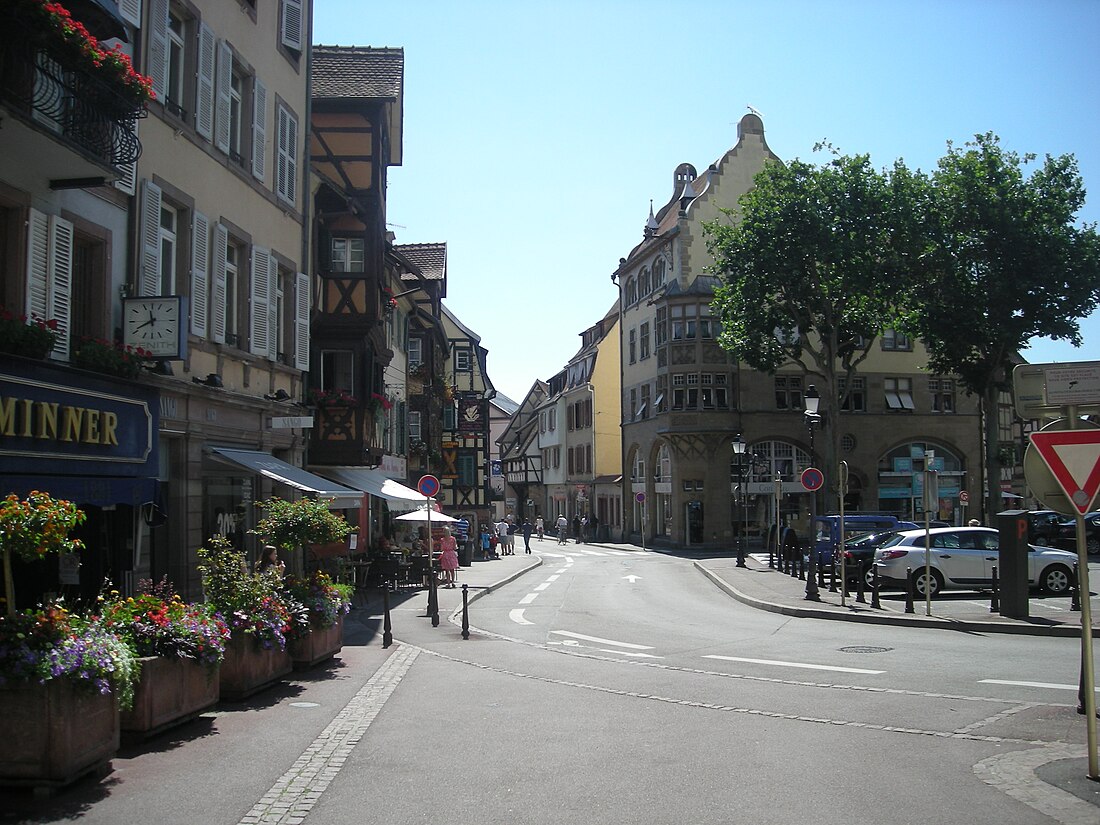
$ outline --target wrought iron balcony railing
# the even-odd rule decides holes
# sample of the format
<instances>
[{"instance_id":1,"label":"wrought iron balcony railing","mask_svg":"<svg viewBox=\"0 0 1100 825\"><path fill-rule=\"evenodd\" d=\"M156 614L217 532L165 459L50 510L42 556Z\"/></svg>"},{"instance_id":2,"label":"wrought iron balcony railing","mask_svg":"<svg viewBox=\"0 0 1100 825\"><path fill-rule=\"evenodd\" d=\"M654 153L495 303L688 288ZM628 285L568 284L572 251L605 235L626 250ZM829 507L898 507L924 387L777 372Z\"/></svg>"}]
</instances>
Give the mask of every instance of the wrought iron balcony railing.
<instances>
[{"instance_id":1,"label":"wrought iron balcony railing","mask_svg":"<svg viewBox=\"0 0 1100 825\"><path fill-rule=\"evenodd\" d=\"M135 121L145 114L144 106L124 91L83 69L67 65L64 59L30 41L20 41L9 32L0 41L0 97L12 113L48 132L94 161L117 170L137 160L141 152L141 145L136 135Z\"/></svg>"}]
</instances>

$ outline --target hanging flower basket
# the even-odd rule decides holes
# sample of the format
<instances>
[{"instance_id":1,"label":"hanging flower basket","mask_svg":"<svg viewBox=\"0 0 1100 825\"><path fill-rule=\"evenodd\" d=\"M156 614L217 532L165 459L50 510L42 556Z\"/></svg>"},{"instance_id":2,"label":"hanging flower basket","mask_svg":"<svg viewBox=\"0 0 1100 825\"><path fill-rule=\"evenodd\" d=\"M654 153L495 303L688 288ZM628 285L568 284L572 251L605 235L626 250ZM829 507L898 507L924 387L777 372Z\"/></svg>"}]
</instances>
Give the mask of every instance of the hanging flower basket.
<instances>
[{"instance_id":1,"label":"hanging flower basket","mask_svg":"<svg viewBox=\"0 0 1100 825\"><path fill-rule=\"evenodd\" d=\"M34 315L29 319L24 315L16 315L0 306L0 353L41 360L46 358L53 349L59 337L57 321L52 319L48 321Z\"/></svg>"}]
</instances>

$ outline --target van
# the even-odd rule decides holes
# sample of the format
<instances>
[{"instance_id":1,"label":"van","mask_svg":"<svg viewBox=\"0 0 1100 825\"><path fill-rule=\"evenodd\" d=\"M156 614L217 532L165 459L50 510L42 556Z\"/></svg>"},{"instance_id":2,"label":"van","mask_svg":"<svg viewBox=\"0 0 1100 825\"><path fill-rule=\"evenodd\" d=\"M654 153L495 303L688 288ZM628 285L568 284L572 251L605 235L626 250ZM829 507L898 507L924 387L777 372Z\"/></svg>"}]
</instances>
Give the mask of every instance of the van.
<instances>
[{"instance_id":1,"label":"van","mask_svg":"<svg viewBox=\"0 0 1100 825\"><path fill-rule=\"evenodd\" d=\"M889 530L901 530L918 529L919 525L913 522L901 520L892 515L880 514L853 513L844 515L844 542L859 534ZM816 516L814 526L815 546L817 551L819 564L831 564L834 550L841 544L840 531L841 515Z\"/></svg>"}]
</instances>

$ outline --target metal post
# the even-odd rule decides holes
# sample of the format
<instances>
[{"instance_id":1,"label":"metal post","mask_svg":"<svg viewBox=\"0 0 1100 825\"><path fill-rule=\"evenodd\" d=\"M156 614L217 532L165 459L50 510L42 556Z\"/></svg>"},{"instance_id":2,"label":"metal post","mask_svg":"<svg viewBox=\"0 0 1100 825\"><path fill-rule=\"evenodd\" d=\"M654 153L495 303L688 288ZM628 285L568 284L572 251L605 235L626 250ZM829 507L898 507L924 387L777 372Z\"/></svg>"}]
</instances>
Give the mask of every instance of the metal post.
<instances>
[{"instance_id":1,"label":"metal post","mask_svg":"<svg viewBox=\"0 0 1100 825\"><path fill-rule=\"evenodd\" d=\"M991 579L992 589L989 612L994 613L999 612L999 590L998 569L996 565L993 565Z\"/></svg>"},{"instance_id":2,"label":"metal post","mask_svg":"<svg viewBox=\"0 0 1100 825\"><path fill-rule=\"evenodd\" d=\"M439 627L438 596L435 575L433 571L429 565L429 593L428 614L431 618L432 627Z\"/></svg>"},{"instance_id":3,"label":"metal post","mask_svg":"<svg viewBox=\"0 0 1100 825\"><path fill-rule=\"evenodd\" d=\"M462 614L462 636L464 640L469 639L470 633L469 628L468 605L468 584L462 584L462 601L463 605Z\"/></svg>"},{"instance_id":4,"label":"metal post","mask_svg":"<svg viewBox=\"0 0 1100 825\"><path fill-rule=\"evenodd\" d=\"M392 645L393 640L389 599L389 590L388 585L383 588L384 611L383 634L383 648L387 648Z\"/></svg>"},{"instance_id":5,"label":"metal post","mask_svg":"<svg viewBox=\"0 0 1100 825\"><path fill-rule=\"evenodd\" d=\"M1075 560L1073 570L1073 580L1071 584L1071 601L1070 610L1077 613L1081 610L1080 589L1078 571L1078 564Z\"/></svg>"},{"instance_id":6,"label":"metal post","mask_svg":"<svg viewBox=\"0 0 1100 825\"><path fill-rule=\"evenodd\" d=\"M914 591L911 567L906 567L906 590L905 613L910 614L915 613L914 600Z\"/></svg>"},{"instance_id":7,"label":"metal post","mask_svg":"<svg viewBox=\"0 0 1100 825\"><path fill-rule=\"evenodd\" d=\"M782 480L780 475L777 471L774 481L775 513L776 526L775 543L777 566L781 571L786 572L783 563L782 540L781 504L782 490Z\"/></svg>"},{"instance_id":8,"label":"metal post","mask_svg":"<svg viewBox=\"0 0 1100 825\"><path fill-rule=\"evenodd\" d=\"M1097 732L1094 659L1093 655L1091 605L1087 553L1087 540L1084 513L1075 512L1078 556L1079 584L1081 594L1081 676L1083 699L1083 709L1086 719L1087 746L1088 752L1088 777L1093 780L1100 780L1100 762L1097 751Z\"/></svg>"},{"instance_id":9,"label":"metal post","mask_svg":"<svg viewBox=\"0 0 1100 825\"><path fill-rule=\"evenodd\" d=\"M847 589L846 568L846 558L844 553L845 533L845 497L847 490L849 471L848 462L841 460L838 466L839 484L839 526L840 546L836 552L840 552L841 590L841 606L846 606ZM833 584L829 590L836 593L835 578L836 559L833 563L834 573Z\"/></svg>"},{"instance_id":10,"label":"metal post","mask_svg":"<svg viewBox=\"0 0 1100 825\"><path fill-rule=\"evenodd\" d=\"M865 578L863 574L862 568L857 568L859 574L857 579L856 602L862 604L866 604L865 587Z\"/></svg>"},{"instance_id":11,"label":"metal post","mask_svg":"<svg viewBox=\"0 0 1100 825\"><path fill-rule=\"evenodd\" d=\"M809 560L806 576L805 600L814 601L820 601L819 589L817 579L817 528L816 524L817 508L817 491L813 490L810 494ZM810 461L812 466L816 466L814 443L814 434L818 420L816 411L812 412L808 410L806 416L807 425L809 429L810 453Z\"/></svg>"},{"instance_id":12,"label":"metal post","mask_svg":"<svg viewBox=\"0 0 1100 825\"><path fill-rule=\"evenodd\" d=\"M871 609L881 609L879 590L880 586L878 564L872 562L872 590Z\"/></svg>"}]
</instances>

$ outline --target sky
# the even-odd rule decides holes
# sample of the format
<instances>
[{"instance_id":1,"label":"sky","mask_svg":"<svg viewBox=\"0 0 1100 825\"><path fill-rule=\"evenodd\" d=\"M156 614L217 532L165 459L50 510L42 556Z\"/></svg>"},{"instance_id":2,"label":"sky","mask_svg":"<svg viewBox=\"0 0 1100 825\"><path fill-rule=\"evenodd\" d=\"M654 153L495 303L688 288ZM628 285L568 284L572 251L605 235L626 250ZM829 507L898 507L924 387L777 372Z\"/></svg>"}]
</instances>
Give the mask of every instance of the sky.
<instances>
[{"instance_id":1,"label":"sky","mask_svg":"<svg viewBox=\"0 0 1100 825\"><path fill-rule=\"evenodd\" d=\"M448 243L448 307L480 337L488 352L488 373L497 390L520 402L537 379L548 380L580 349L580 334L606 314L618 296L610 274L641 239L651 200L657 209L672 196L673 169L685 161L702 171L737 143L737 124L750 106L762 115L767 143L780 158L824 162L812 147L825 139L846 154L868 154L879 169L902 157L910 167L930 171L952 143L960 145L978 133L994 132L1008 150L1039 155L1074 154L1089 195L1078 222L1100 223L1100 0L769 0L630 0L539 2L535 0L404 0L400 3L368 3L361 0L315 0L313 43L404 48L404 165L389 169L387 219L398 243ZM1081 322L1083 345L1035 340L1024 355L1031 363L1100 360L1099 311Z\"/></svg>"}]
</instances>

